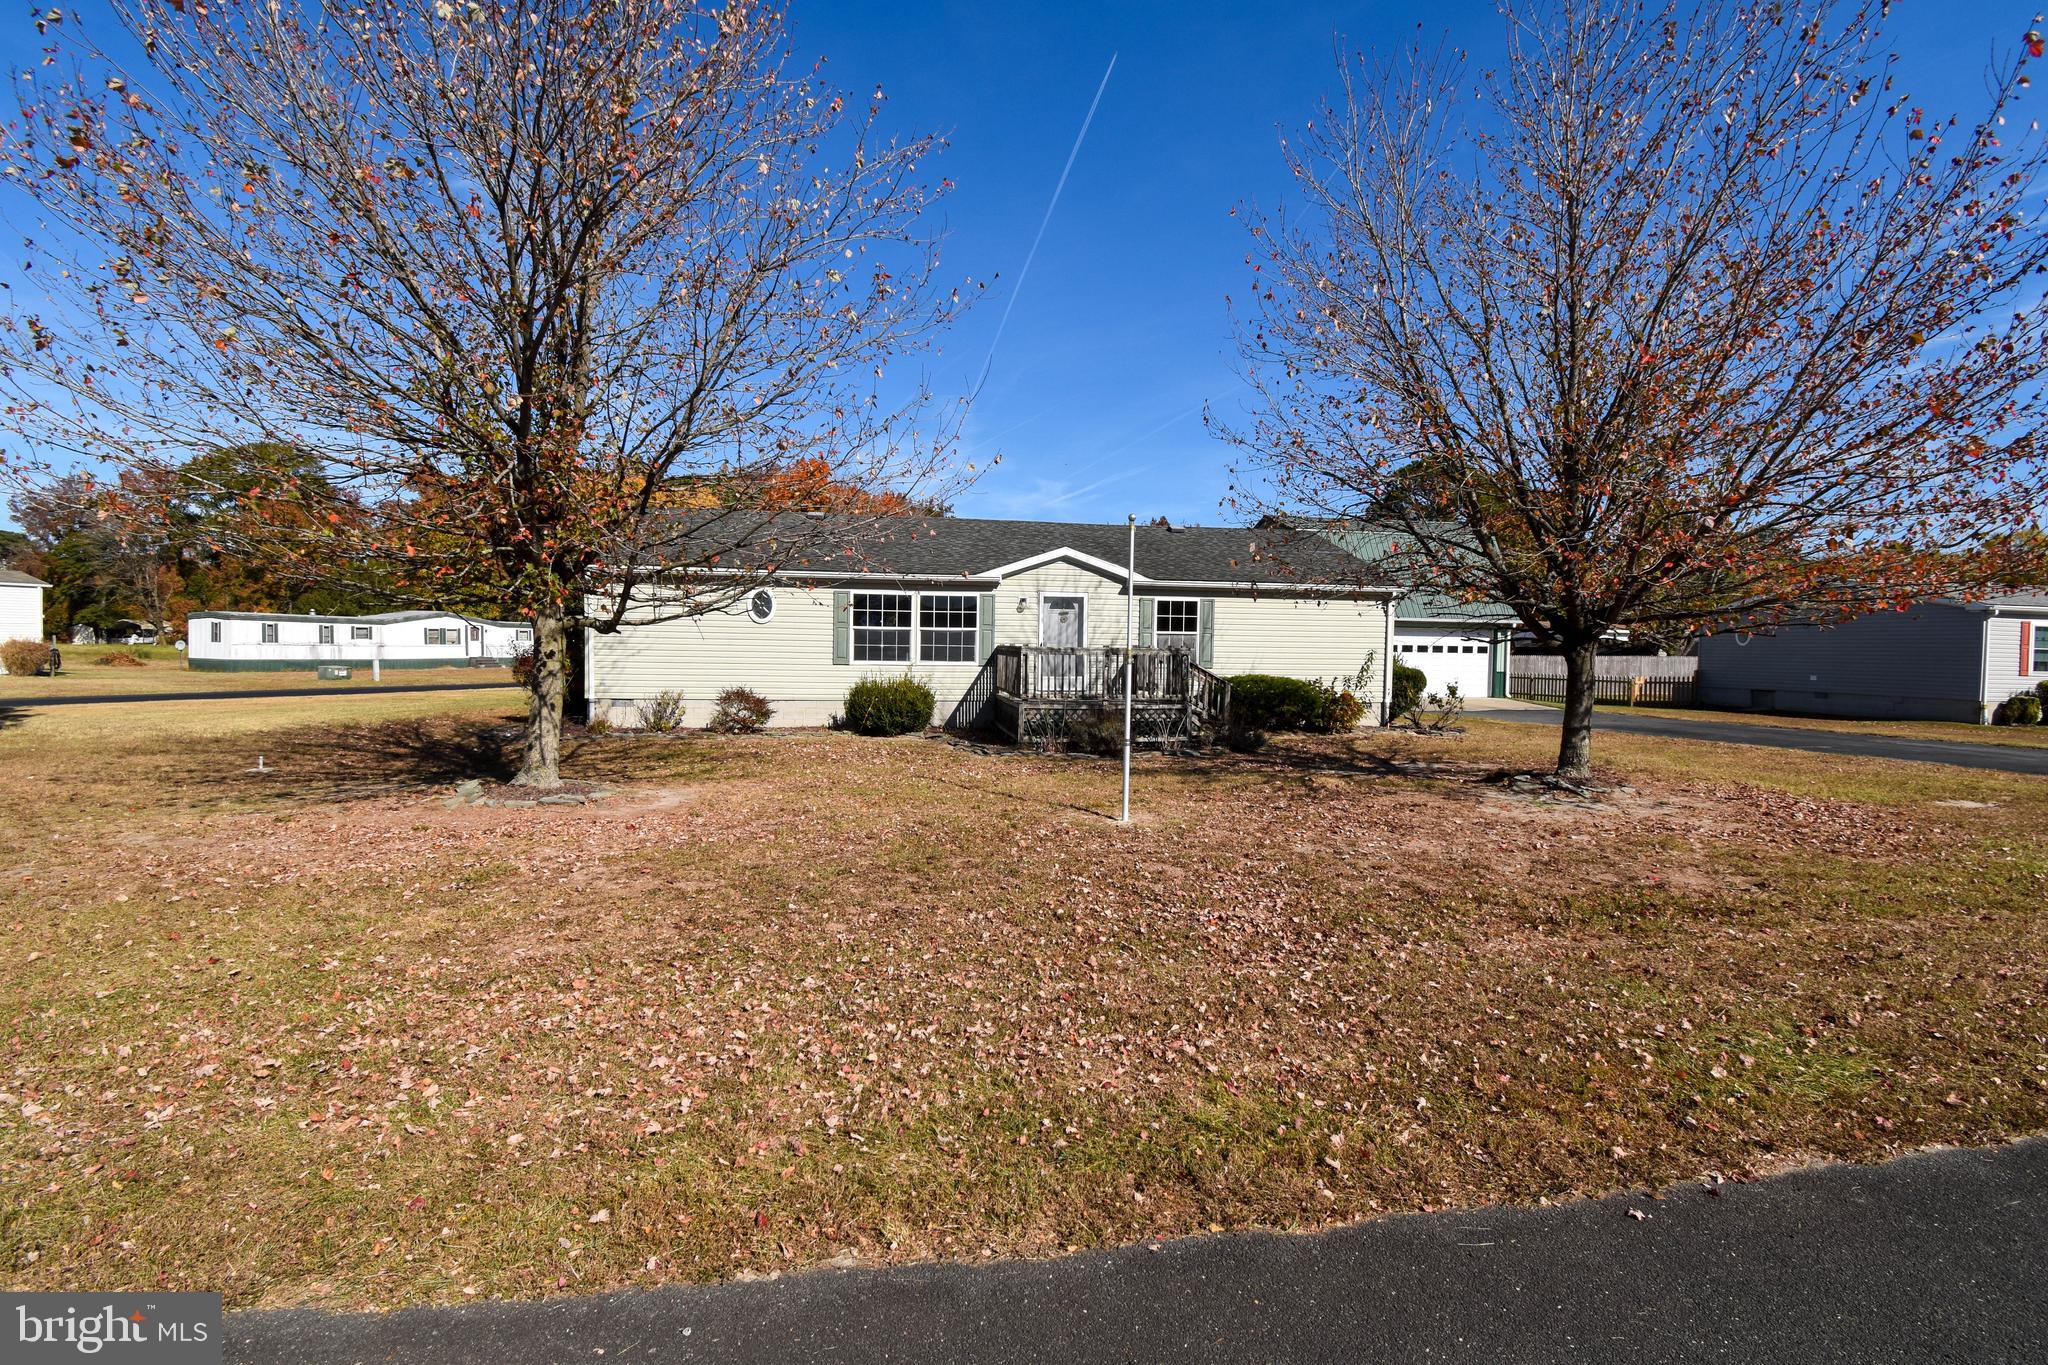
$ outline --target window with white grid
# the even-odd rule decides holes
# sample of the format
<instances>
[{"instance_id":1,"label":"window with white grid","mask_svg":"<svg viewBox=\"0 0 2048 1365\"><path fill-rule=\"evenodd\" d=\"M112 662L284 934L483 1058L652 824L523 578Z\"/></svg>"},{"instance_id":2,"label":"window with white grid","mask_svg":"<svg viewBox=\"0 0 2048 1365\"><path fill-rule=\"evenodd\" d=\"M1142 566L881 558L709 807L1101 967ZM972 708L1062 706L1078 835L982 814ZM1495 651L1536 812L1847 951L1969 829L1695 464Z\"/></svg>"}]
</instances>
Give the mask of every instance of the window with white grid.
<instances>
[{"instance_id":1,"label":"window with white grid","mask_svg":"<svg viewBox=\"0 0 2048 1365\"><path fill-rule=\"evenodd\" d=\"M912 597L909 593L877 592L860 592L852 594L852 657L855 662L907 662L911 661Z\"/></svg>"},{"instance_id":2,"label":"window with white grid","mask_svg":"<svg viewBox=\"0 0 2048 1365\"><path fill-rule=\"evenodd\" d=\"M1199 602L1195 599L1178 599L1162 598L1157 601L1155 607L1154 641L1158 647L1177 649L1193 654L1197 649L1199 633Z\"/></svg>"},{"instance_id":3,"label":"window with white grid","mask_svg":"<svg viewBox=\"0 0 2048 1365\"><path fill-rule=\"evenodd\" d=\"M919 598L919 660L928 663L971 663L976 661L979 641L979 598L971 594L926 594Z\"/></svg>"}]
</instances>

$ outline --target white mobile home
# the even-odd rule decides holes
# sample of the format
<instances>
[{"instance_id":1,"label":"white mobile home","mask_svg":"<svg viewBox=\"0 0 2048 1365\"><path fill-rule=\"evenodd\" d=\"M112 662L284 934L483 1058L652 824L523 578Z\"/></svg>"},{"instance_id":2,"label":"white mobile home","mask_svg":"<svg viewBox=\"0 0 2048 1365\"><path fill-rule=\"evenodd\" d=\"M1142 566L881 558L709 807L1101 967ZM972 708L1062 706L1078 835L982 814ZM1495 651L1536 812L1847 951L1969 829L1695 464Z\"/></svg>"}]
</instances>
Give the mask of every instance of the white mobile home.
<instances>
[{"instance_id":1,"label":"white mobile home","mask_svg":"<svg viewBox=\"0 0 2048 1365\"><path fill-rule=\"evenodd\" d=\"M39 640L43 638L44 605L43 598L46 583L23 572L0 568L0 642L12 640Z\"/></svg>"},{"instance_id":2,"label":"white mobile home","mask_svg":"<svg viewBox=\"0 0 2048 1365\"><path fill-rule=\"evenodd\" d=\"M315 669L324 665L397 668L445 667L471 664L504 666L531 645L531 628L521 623L482 620L445 612L403 611L361 616L216 611L191 614L188 626L188 667L201 671L282 671Z\"/></svg>"},{"instance_id":3,"label":"white mobile home","mask_svg":"<svg viewBox=\"0 0 2048 1365\"><path fill-rule=\"evenodd\" d=\"M778 725L822 725L838 714L850 685L866 676L913 674L932 686L943 722L971 723L999 652L1112 650L1125 644L1127 597L1134 595L1137 645L1184 653L1187 664L1217 675L1264 673L1314 680L1348 679L1373 660L1369 713L1383 714L1388 701L1395 590L1361 585L1367 566L1323 537L1252 528L1137 527L1136 574L1126 575L1126 526L906 516L878 532L869 524L858 553L835 549L819 518L787 513L754 530L748 547L661 602L638 609L616 633L590 632L586 642L586 690L594 714L630 726L660 693L681 692L692 724L707 720L720 690L747 686L770 700ZM709 558L687 527L676 535L685 562L702 565ZM716 575L735 571L751 586L735 600ZM692 592L713 605L692 609Z\"/></svg>"}]
</instances>

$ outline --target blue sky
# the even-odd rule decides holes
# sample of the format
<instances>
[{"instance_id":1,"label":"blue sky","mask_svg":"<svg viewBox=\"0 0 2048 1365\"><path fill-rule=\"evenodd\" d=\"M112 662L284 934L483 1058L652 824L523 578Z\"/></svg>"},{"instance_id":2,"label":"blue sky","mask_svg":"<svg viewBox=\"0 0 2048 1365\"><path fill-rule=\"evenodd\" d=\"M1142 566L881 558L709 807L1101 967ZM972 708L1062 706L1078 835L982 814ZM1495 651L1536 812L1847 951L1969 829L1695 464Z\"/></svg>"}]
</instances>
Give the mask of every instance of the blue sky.
<instances>
[{"instance_id":1,"label":"blue sky","mask_svg":"<svg viewBox=\"0 0 2048 1365\"><path fill-rule=\"evenodd\" d=\"M1500 50L1502 28L1491 0L1401 0L1385 3L991 3L881 0L802 5L795 9L797 50L828 55L830 74L855 89L880 80L898 118L951 136L942 169L959 184L947 207L950 265L981 277L1002 276L934 363L933 378L957 389L971 384L1110 53L1117 66L1008 326L967 431L966 453L977 460L999 450L1004 460L958 503L963 514L1119 521L1127 511L1186 522L1222 523L1232 452L1203 429L1204 402L1228 417L1243 404L1225 296L1244 293L1247 232L1233 205L1273 205L1288 192L1277 131L1303 123L1334 84L1336 42L1395 53L1416 38L1449 35L1480 66ZM1929 112L1982 109L1984 71L1995 42L2010 50L2033 16L2025 6L1974 0L1935 5L1900 0L1890 23L1902 75Z\"/></svg>"},{"instance_id":2,"label":"blue sky","mask_svg":"<svg viewBox=\"0 0 2048 1365\"><path fill-rule=\"evenodd\" d=\"M1160 3L999 5L954 2L815 4L796 11L797 49L828 54L831 74L857 88L876 78L891 95L894 116L947 134L952 145L940 163L958 187L946 205L949 263L978 277L1001 276L934 362L933 378L947 388L971 387L1084 115L1113 52L1117 64L966 428L967 458L1003 457L958 503L963 514L1119 521L1127 511L1185 522L1221 522L1231 453L1203 430L1202 405L1232 410L1240 399L1225 295L1243 288L1247 233L1233 205L1274 202L1286 189L1276 129L1305 120L1333 79L1335 36L1400 46L1427 12L1432 26L1494 41L1499 27L1489 3L1426 5Z\"/></svg>"},{"instance_id":3,"label":"blue sky","mask_svg":"<svg viewBox=\"0 0 2048 1365\"><path fill-rule=\"evenodd\" d=\"M1481 65L1499 48L1501 27L1490 0L1272 4L1047 0L1031 5L954 0L792 0L797 56L828 58L827 78L853 92L883 85L900 128L946 134L952 145L932 168L958 185L943 207L947 272L995 282L927 367L941 394L970 389L1110 54L1117 65L969 421L963 454L978 462L1003 457L957 504L962 514L1119 522L1127 511L1186 522L1222 523L1232 453L1202 428L1204 403L1228 417L1242 404L1225 296L1244 290L1246 231L1234 205L1275 205L1287 192L1277 130L1305 122L1334 81L1336 42L1394 52L1415 38L1449 35ZM1994 43L2013 45L2032 20L2026 6L1973 0L1937 5L1901 0L1889 25L1903 78L1930 113L1981 108L1985 65ZM10 67L32 56L31 14L25 8L0 21Z\"/></svg>"}]
</instances>

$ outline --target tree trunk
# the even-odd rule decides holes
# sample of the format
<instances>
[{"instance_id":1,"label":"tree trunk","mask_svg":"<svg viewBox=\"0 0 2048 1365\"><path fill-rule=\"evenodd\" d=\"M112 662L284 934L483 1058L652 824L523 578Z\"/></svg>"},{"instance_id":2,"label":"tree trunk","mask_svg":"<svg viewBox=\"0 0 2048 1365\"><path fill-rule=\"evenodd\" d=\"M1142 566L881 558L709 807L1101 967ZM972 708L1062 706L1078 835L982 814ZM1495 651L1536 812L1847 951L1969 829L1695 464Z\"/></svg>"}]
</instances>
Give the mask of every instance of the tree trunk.
<instances>
[{"instance_id":1,"label":"tree trunk","mask_svg":"<svg viewBox=\"0 0 2048 1365\"><path fill-rule=\"evenodd\" d=\"M512 781L518 785L547 788L560 786L560 741L567 676L567 630L560 610L548 609L536 614L534 621L533 666L529 722L521 771Z\"/></svg>"},{"instance_id":2,"label":"tree trunk","mask_svg":"<svg viewBox=\"0 0 2048 1365\"><path fill-rule=\"evenodd\" d=\"M1583 785L1591 780L1591 745L1597 678L1598 637L1567 644L1564 651L1566 670L1562 731L1556 769L1557 778Z\"/></svg>"}]
</instances>

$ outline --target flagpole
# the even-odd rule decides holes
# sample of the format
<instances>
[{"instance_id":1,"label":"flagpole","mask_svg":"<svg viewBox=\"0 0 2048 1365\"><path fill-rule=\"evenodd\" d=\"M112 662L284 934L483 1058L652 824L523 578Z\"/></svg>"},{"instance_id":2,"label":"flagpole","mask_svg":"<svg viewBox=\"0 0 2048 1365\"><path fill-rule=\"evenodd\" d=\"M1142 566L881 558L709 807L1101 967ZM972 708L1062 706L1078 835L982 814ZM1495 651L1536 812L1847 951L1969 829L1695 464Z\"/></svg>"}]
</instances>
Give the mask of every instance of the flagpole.
<instances>
[{"instance_id":1,"label":"flagpole","mask_svg":"<svg viewBox=\"0 0 2048 1365\"><path fill-rule=\"evenodd\" d=\"M1134 680L1135 604L1135 514L1128 514L1127 578L1126 583L1127 614L1124 703L1124 725L1122 767L1122 823L1128 823L1130 819L1132 716Z\"/></svg>"}]
</instances>

